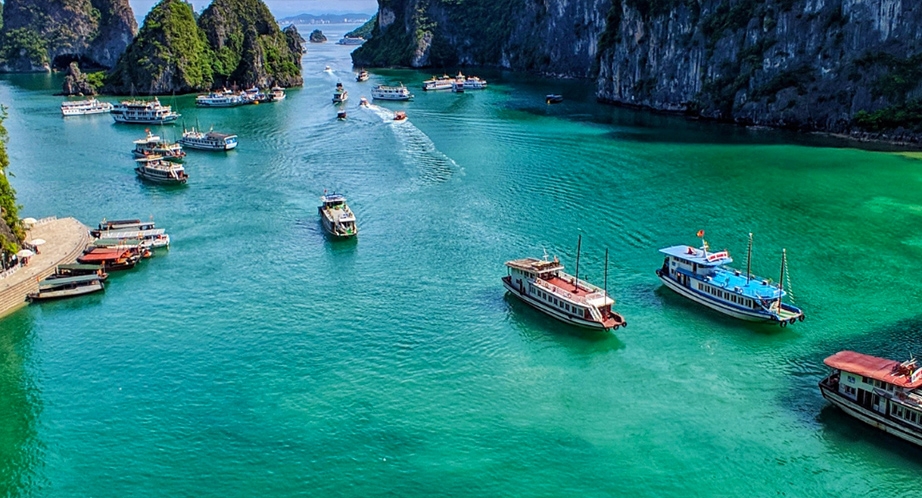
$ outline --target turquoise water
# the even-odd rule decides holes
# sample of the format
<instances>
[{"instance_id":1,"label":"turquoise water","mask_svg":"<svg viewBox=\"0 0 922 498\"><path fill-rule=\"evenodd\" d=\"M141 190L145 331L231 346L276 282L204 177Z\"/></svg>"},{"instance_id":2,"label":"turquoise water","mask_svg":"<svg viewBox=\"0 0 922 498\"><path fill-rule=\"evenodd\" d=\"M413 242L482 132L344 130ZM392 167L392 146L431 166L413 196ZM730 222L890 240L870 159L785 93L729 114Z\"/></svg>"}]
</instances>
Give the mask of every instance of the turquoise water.
<instances>
[{"instance_id":1,"label":"turquoise water","mask_svg":"<svg viewBox=\"0 0 922 498\"><path fill-rule=\"evenodd\" d=\"M922 294L922 163L896 155L842 148L790 134L694 122L597 105L589 83L472 70L492 83L485 92L425 94L418 86L429 73L381 69L367 83L354 83L346 46L311 44L305 59L305 86L282 103L231 109L195 110L192 97L170 98L191 123L240 134L240 149L222 156L189 151L186 188L165 188L137 182L128 152L145 127L117 126L106 116L61 119L57 77L14 75L0 79L0 101L8 106L9 150L23 216L74 216L89 225L104 217L153 217L173 236L173 247L130 271L113 275L105 294L25 308L0 323L0 496L206 496L414 496L907 495L918 487L922 451L852 420L826 404L817 391L824 356L848 348L900 359L921 347L916 297ZM701 228L714 248L726 248L744 265L747 232L755 233L754 272L777 279L781 249L787 247L795 302L806 310L807 321L788 328L737 322L685 301L658 285L659 247L694 242ZM572 270L578 234L583 234L581 273L601 284L605 247L611 250L609 287L630 327L611 334L588 332L558 323L503 294L504 260L555 253ZM358 217L361 234L355 241L331 242L321 231L315 207L324 188L345 193ZM393 124L387 112L358 109L358 98L378 82L412 84L416 101L380 105L408 111L409 123ZM330 99L337 80L349 89L348 120L339 122ZM544 94L564 93L566 102L547 107ZM335 41L348 27L323 29ZM174 138L179 126L153 130Z\"/></svg>"}]
</instances>

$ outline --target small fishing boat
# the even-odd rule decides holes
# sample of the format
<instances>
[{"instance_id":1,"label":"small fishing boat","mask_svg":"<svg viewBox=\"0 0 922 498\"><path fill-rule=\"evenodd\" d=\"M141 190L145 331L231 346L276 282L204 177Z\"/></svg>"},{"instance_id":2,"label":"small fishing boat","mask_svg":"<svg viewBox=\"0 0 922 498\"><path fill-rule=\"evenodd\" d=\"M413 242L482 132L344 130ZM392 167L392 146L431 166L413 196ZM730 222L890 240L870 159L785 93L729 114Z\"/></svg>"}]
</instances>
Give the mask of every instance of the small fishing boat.
<instances>
[{"instance_id":1,"label":"small fishing boat","mask_svg":"<svg viewBox=\"0 0 922 498\"><path fill-rule=\"evenodd\" d=\"M656 270L656 274L666 286L686 298L732 317L750 321L770 321L779 323L782 327L805 319L803 311L792 304L781 302L787 293L784 289L786 273L786 251L782 251L781 269L779 283L775 284L766 279L751 274L752 235L750 233L746 273L726 266L733 261L727 251L710 252L703 230L697 233L702 239L701 249L683 245L668 247L659 251L666 255L661 268Z\"/></svg>"},{"instance_id":2,"label":"small fishing boat","mask_svg":"<svg viewBox=\"0 0 922 498\"><path fill-rule=\"evenodd\" d=\"M54 274L50 275L47 279L66 278L77 276L93 275L97 276L100 280L105 281L108 277L107 272L106 274L102 265L73 263L71 264L62 264L57 266Z\"/></svg>"},{"instance_id":3,"label":"small fishing boat","mask_svg":"<svg viewBox=\"0 0 922 498\"><path fill-rule=\"evenodd\" d=\"M823 360L834 371L819 383L822 396L845 413L863 422L916 445L922 446L922 368L915 358L901 362L850 351L841 351Z\"/></svg>"},{"instance_id":4,"label":"small fishing boat","mask_svg":"<svg viewBox=\"0 0 922 498\"><path fill-rule=\"evenodd\" d=\"M394 86L378 85L372 89L372 98L375 99L382 100L405 101L410 100L414 97L405 86L402 84L398 86Z\"/></svg>"},{"instance_id":5,"label":"small fishing boat","mask_svg":"<svg viewBox=\"0 0 922 498\"><path fill-rule=\"evenodd\" d=\"M238 146L237 135L220 133L212 131L205 133L192 128L191 130L184 130L183 135L179 142L183 146L193 149L215 151L230 151Z\"/></svg>"},{"instance_id":6,"label":"small fishing boat","mask_svg":"<svg viewBox=\"0 0 922 498\"><path fill-rule=\"evenodd\" d=\"M136 230L150 230L155 228L155 224L153 221L143 222L139 219L106 220L105 218L99 223L97 228L90 231L90 234L94 237L98 238L102 232L111 231Z\"/></svg>"},{"instance_id":7,"label":"small fishing boat","mask_svg":"<svg viewBox=\"0 0 922 498\"><path fill-rule=\"evenodd\" d=\"M188 176L181 164L165 160L160 156L150 156L136 159L137 166L135 168L136 174L142 179L158 183L171 184L184 184L188 181Z\"/></svg>"},{"instance_id":8,"label":"small fishing boat","mask_svg":"<svg viewBox=\"0 0 922 498\"><path fill-rule=\"evenodd\" d=\"M33 293L28 293L28 298L32 301L48 300L61 298L72 297L104 290L104 285L101 278L97 275L81 275L77 276L56 278L46 278L38 283L38 291Z\"/></svg>"},{"instance_id":9,"label":"small fishing boat","mask_svg":"<svg viewBox=\"0 0 922 498\"><path fill-rule=\"evenodd\" d=\"M334 237L346 238L356 236L358 231L354 214L346 203L345 197L339 194L334 193L329 195L325 194L321 198L322 205L318 208L324 230Z\"/></svg>"},{"instance_id":10,"label":"small fishing boat","mask_svg":"<svg viewBox=\"0 0 922 498\"><path fill-rule=\"evenodd\" d=\"M454 79L450 76L446 74L440 76L434 76L428 80L423 81L422 89L426 91L447 90L452 89Z\"/></svg>"},{"instance_id":11,"label":"small fishing boat","mask_svg":"<svg viewBox=\"0 0 922 498\"><path fill-rule=\"evenodd\" d=\"M61 111L63 116L88 115L95 114L108 113L112 111L114 107L111 103L99 101L95 99L76 101L66 101L61 104Z\"/></svg>"},{"instance_id":12,"label":"small fishing boat","mask_svg":"<svg viewBox=\"0 0 922 498\"><path fill-rule=\"evenodd\" d=\"M168 142L152 134L150 129L146 129L146 138L134 140L135 148L132 152L136 158L155 156L161 156L168 161L181 162L186 154L182 149L181 144Z\"/></svg>"},{"instance_id":13,"label":"small fishing boat","mask_svg":"<svg viewBox=\"0 0 922 498\"><path fill-rule=\"evenodd\" d=\"M141 255L129 249L117 248L98 248L94 247L88 252L77 258L77 262L83 264L94 264L101 265L108 271L126 270L134 267L140 261Z\"/></svg>"},{"instance_id":14,"label":"small fishing boat","mask_svg":"<svg viewBox=\"0 0 922 498\"><path fill-rule=\"evenodd\" d=\"M271 90L269 97L269 102L277 102L285 99L286 95L284 90L285 89L279 86L274 86Z\"/></svg>"},{"instance_id":15,"label":"small fishing boat","mask_svg":"<svg viewBox=\"0 0 922 498\"><path fill-rule=\"evenodd\" d=\"M546 103L549 104L554 104L563 102L563 96L558 94L548 94L546 97Z\"/></svg>"},{"instance_id":16,"label":"small fishing boat","mask_svg":"<svg viewBox=\"0 0 922 498\"><path fill-rule=\"evenodd\" d=\"M364 69L362 69L356 76L356 81L359 82L363 82L368 80L369 78L369 73Z\"/></svg>"},{"instance_id":17,"label":"small fishing boat","mask_svg":"<svg viewBox=\"0 0 922 498\"><path fill-rule=\"evenodd\" d=\"M518 259L506 262L508 273L502 280L505 289L526 303L552 317L569 324L592 329L606 330L626 327L627 323L621 315L613 311L614 300L610 298L607 292L607 275L608 259L606 250L605 277L605 287L601 288L564 272L564 266L555 258L549 261L546 253L543 259L531 258ZM579 257L581 242L581 235L577 247L576 273L579 274Z\"/></svg>"},{"instance_id":18,"label":"small fishing boat","mask_svg":"<svg viewBox=\"0 0 922 498\"><path fill-rule=\"evenodd\" d=\"M160 104L159 99L155 98L149 101L137 100L123 101L112 109L111 113L116 123L135 124L166 124L175 122L181 115L171 110L171 106L164 106Z\"/></svg>"},{"instance_id":19,"label":"small fishing boat","mask_svg":"<svg viewBox=\"0 0 922 498\"><path fill-rule=\"evenodd\" d=\"M368 101L365 97L361 97L359 102L359 106L362 107L366 107L366 109L369 105L369 103Z\"/></svg>"},{"instance_id":20,"label":"small fishing boat","mask_svg":"<svg viewBox=\"0 0 922 498\"><path fill-rule=\"evenodd\" d=\"M347 100L348 96L348 92L344 88L342 82L336 84L336 88L333 95L332 102L335 104L339 104L343 103Z\"/></svg>"},{"instance_id":21,"label":"small fishing boat","mask_svg":"<svg viewBox=\"0 0 922 498\"><path fill-rule=\"evenodd\" d=\"M403 111L396 111L393 118L394 121L403 121L407 119L407 114Z\"/></svg>"},{"instance_id":22,"label":"small fishing boat","mask_svg":"<svg viewBox=\"0 0 922 498\"><path fill-rule=\"evenodd\" d=\"M325 66L324 71L326 73L332 74L333 72L332 68L329 66Z\"/></svg>"},{"instance_id":23,"label":"small fishing boat","mask_svg":"<svg viewBox=\"0 0 922 498\"><path fill-rule=\"evenodd\" d=\"M347 112L344 110L339 110L337 114L337 118L340 120L345 120L347 117Z\"/></svg>"}]
</instances>

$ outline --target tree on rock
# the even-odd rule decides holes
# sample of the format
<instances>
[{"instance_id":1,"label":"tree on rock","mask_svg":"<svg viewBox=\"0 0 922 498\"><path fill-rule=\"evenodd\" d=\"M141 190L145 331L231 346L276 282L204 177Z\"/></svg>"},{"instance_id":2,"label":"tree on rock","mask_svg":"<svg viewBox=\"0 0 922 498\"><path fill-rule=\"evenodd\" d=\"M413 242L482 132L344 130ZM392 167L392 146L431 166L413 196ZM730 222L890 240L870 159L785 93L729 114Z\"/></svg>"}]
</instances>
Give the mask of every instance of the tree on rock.
<instances>
[{"instance_id":1,"label":"tree on rock","mask_svg":"<svg viewBox=\"0 0 922 498\"><path fill-rule=\"evenodd\" d=\"M321 30L315 29L310 33L309 38L310 43L324 43L327 41L327 37L323 34Z\"/></svg>"}]
</instances>

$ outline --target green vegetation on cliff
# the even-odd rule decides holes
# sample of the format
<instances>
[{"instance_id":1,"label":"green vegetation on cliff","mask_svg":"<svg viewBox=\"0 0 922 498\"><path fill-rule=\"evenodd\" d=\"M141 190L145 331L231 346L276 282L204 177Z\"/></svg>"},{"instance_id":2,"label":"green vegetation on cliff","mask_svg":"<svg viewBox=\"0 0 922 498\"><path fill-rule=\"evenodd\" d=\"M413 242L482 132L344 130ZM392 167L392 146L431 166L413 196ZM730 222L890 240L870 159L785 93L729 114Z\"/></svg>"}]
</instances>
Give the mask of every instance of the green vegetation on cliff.
<instances>
[{"instance_id":1,"label":"green vegetation on cliff","mask_svg":"<svg viewBox=\"0 0 922 498\"><path fill-rule=\"evenodd\" d=\"M203 33L196 25L191 6L182 0L161 0L146 17L143 26L134 42L130 45L108 77L106 91L114 93L129 93L133 91L141 94L186 93L209 87L213 79L211 51L207 44Z\"/></svg>"},{"instance_id":2,"label":"green vegetation on cliff","mask_svg":"<svg viewBox=\"0 0 922 498\"><path fill-rule=\"evenodd\" d=\"M360 27L345 34L345 36L350 37L360 37L366 40L370 39L372 36L374 28L377 24L377 20L378 16L376 14L373 16Z\"/></svg>"},{"instance_id":3,"label":"green vegetation on cliff","mask_svg":"<svg viewBox=\"0 0 922 498\"><path fill-rule=\"evenodd\" d=\"M8 137L6 129L2 124L7 115L5 108L0 107L0 221L0 248L3 254L4 263L19 250L19 243L26 238L20 221L18 212L21 207L16 203L15 192L7 178L10 161L6 149L6 144Z\"/></svg>"}]
</instances>

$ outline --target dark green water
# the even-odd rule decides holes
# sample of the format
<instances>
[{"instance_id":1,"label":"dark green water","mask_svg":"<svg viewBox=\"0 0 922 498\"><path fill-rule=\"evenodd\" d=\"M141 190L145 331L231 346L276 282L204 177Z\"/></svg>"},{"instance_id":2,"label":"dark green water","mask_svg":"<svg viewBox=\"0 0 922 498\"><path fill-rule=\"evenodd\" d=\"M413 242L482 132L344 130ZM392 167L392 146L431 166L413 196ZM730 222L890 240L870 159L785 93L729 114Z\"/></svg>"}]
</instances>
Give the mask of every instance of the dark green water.
<instances>
[{"instance_id":1,"label":"dark green water","mask_svg":"<svg viewBox=\"0 0 922 498\"><path fill-rule=\"evenodd\" d=\"M698 123L600 106L593 101L591 84L485 72L492 88L462 95L424 93L418 86L428 73L377 71L368 83L354 83L346 46L312 45L305 59L305 86L282 103L224 110L195 110L191 96L174 99L188 122L240 134L240 150L224 155L189 152L186 188L161 188L136 181L128 152L145 127L116 126L108 116L61 119L56 77L11 75L0 80L0 100L9 108L11 170L25 216L73 216L91 225L103 217L153 217L173 235L173 247L132 271L114 275L104 295L29 307L0 322L0 495L49 496L371 496L651 496L674 495L898 496L918 489L922 451L852 420L826 404L816 389L825 356L846 348L899 359L921 347L917 300L922 291L922 163L895 155L821 146L794 135ZM712 247L728 247L743 265L747 232L755 233L754 271L775 277L782 246L788 249L794 296L809 318L789 329L738 322L698 307L659 287L655 275L661 246L694 242L697 229L706 229ZM611 249L610 287L631 327L613 334L588 333L553 321L505 295L500 282L507 259L556 253L572 270L577 234L583 234L582 272L601 283L604 248ZM324 188L342 191L359 217L359 240L333 243L321 234L315 207ZM408 111L409 123L394 125L385 113L356 108L375 82L412 84L416 101L381 105ZM350 90L349 119L339 123L329 99L338 79ZM563 92L565 103L547 107L543 95ZM337 40L347 27L330 27L326 35ZM175 137L180 126L157 131Z\"/></svg>"}]
</instances>

